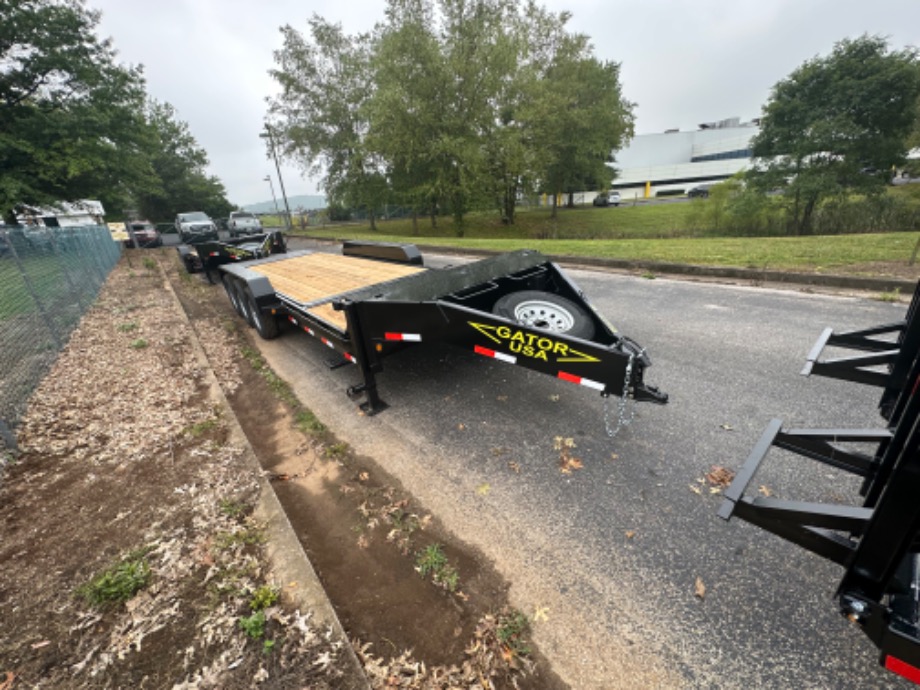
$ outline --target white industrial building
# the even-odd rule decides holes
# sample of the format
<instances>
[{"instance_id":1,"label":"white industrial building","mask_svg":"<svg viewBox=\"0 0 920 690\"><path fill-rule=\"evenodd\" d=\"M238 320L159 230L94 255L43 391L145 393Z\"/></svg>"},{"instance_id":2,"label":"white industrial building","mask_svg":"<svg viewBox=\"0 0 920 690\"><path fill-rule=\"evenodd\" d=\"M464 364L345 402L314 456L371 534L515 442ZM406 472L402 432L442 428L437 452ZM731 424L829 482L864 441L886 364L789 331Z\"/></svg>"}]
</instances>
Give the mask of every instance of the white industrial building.
<instances>
[{"instance_id":1,"label":"white industrial building","mask_svg":"<svg viewBox=\"0 0 920 690\"><path fill-rule=\"evenodd\" d=\"M624 149L616 153L616 166L619 172L611 188L619 190L624 199L636 197L653 197L663 192L684 193L697 185L722 181L747 168L751 161L751 140L759 131L759 119L743 123L735 117L715 122L701 124L695 131L668 130L664 133L636 135Z\"/></svg>"}]
</instances>

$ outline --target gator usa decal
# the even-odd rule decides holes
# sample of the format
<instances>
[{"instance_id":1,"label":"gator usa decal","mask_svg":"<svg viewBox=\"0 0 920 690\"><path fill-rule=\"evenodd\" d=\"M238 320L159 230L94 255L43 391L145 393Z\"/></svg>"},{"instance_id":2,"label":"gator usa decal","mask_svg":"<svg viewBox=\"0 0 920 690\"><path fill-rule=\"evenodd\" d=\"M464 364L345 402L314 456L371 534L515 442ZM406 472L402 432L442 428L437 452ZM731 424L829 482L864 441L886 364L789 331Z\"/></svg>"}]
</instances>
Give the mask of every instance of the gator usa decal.
<instances>
[{"instance_id":1,"label":"gator usa decal","mask_svg":"<svg viewBox=\"0 0 920 690\"><path fill-rule=\"evenodd\" d=\"M600 362L598 358L574 349L566 343L556 340L549 334L531 332L503 325L494 325L478 323L469 321L470 326L495 343L502 346L519 355L545 361L584 363Z\"/></svg>"}]
</instances>

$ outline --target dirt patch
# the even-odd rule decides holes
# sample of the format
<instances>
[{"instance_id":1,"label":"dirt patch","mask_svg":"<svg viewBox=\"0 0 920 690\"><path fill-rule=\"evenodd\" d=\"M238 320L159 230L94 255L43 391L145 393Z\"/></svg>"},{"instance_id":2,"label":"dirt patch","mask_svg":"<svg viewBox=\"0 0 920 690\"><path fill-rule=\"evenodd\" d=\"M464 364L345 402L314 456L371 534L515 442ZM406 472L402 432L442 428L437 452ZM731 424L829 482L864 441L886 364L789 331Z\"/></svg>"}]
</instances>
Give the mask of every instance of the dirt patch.
<instances>
[{"instance_id":1,"label":"dirt patch","mask_svg":"<svg viewBox=\"0 0 920 690\"><path fill-rule=\"evenodd\" d=\"M565 688L536 649L526 639L527 619L507 607L508 585L482 556L453 539L374 459L359 457L322 427L269 369L253 347L255 335L235 313L221 289L183 278L175 265L168 272L210 358L214 347L223 350L224 365L214 367L222 385L235 385L228 398L342 622L353 642L375 687L488 687ZM431 571L425 577L418 571L442 556L444 560L440 584ZM205 333L220 337L220 343L209 343ZM225 352L230 342L237 354Z\"/></svg>"},{"instance_id":2,"label":"dirt patch","mask_svg":"<svg viewBox=\"0 0 920 690\"><path fill-rule=\"evenodd\" d=\"M281 604L279 585L268 580L261 527L249 518L262 486L252 458L229 441L227 411L216 404L205 372L194 353L192 336L153 259L163 253L130 254L118 265L48 375L35 392L18 431L19 453L3 470L0 488L0 522L5 526L0 548L0 685L6 690L29 687L161 688L341 687L340 655L345 643L310 625L309 614Z\"/></svg>"}]
</instances>

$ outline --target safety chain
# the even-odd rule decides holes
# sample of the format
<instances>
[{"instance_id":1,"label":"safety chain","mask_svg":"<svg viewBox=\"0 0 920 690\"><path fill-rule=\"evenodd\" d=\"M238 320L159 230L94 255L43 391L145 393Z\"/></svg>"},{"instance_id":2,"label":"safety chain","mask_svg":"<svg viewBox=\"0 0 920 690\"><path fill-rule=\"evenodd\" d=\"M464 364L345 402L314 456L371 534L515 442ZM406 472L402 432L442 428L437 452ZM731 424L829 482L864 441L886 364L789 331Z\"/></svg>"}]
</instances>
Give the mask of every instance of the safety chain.
<instances>
[{"instance_id":1,"label":"safety chain","mask_svg":"<svg viewBox=\"0 0 920 690\"><path fill-rule=\"evenodd\" d=\"M637 357L641 357L645 351L645 347L637 353L631 353L626 367L624 383L621 397L617 404L617 423L615 428L611 429L610 418L610 403L609 396L604 396L604 421L606 432L609 438L614 438L625 427L630 425L635 416L635 400L631 406L629 404L629 393L634 363Z\"/></svg>"}]
</instances>

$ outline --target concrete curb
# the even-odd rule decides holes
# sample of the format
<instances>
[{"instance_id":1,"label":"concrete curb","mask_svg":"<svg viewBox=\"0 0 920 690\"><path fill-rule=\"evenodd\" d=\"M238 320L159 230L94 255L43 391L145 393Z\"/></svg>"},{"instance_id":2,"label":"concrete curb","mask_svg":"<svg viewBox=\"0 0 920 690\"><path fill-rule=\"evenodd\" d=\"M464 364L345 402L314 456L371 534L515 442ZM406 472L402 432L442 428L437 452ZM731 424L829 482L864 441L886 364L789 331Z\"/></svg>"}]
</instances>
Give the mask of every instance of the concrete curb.
<instances>
[{"instance_id":1,"label":"concrete curb","mask_svg":"<svg viewBox=\"0 0 920 690\"><path fill-rule=\"evenodd\" d=\"M549 254L548 259L563 265L634 272L643 272L668 275L742 281L760 284L765 283L778 283L793 286L809 286L835 288L873 292L892 292L896 290L909 297L918 282L896 278L851 276L832 274L791 272L775 270L684 264L647 260L631 260L589 257L562 256ZM449 255L485 257L504 253L499 251L471 248L461 248L422 244L415 244L420 251ZM346 239L330 239L299 235L295 237L323 243L339 244Z\"/></svg>"},{"instance_id":2,"label":"concrete curb","mask_svg":"<svg viewBox=\"0 0 920 690\"><path fill-rule=\"evenodd\" d=\"M337 687L347 690L370 690L371 686L330 601L314 569L302 547L270 483L265 477L257 457L218 381L192 323L176 293L166 272L158 262L164 284L176 306L177 313L189 328L192 350L203 368L211 400L226 413L232 442L244 448L244 455L260 478L260 498L253 515L265 526L267 536L266 551L274 576L278 582L290 585L283 588L283 596L304 613L311 612L314 624L331 628L336 639L342 642L344 661L348 668L341 669L344 674Z\"/></svg>"}]
</instances>

